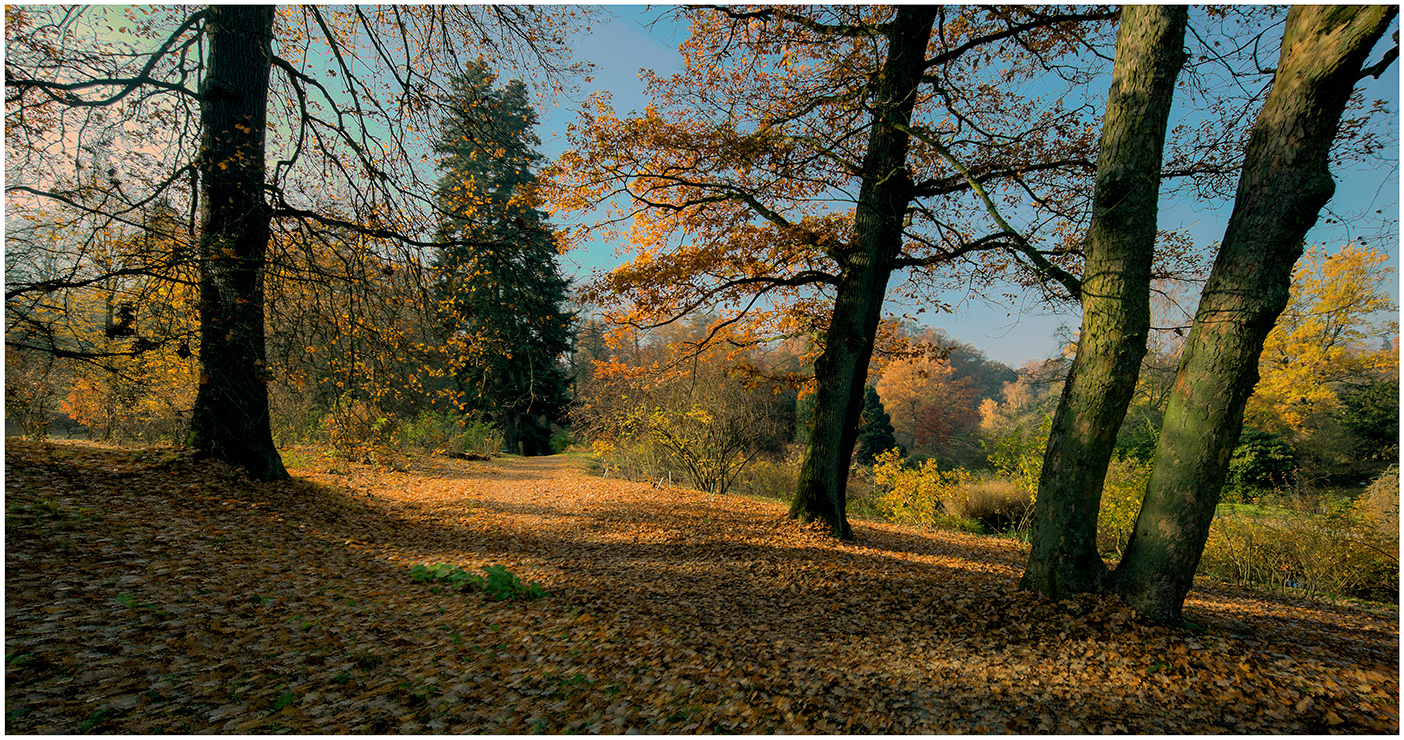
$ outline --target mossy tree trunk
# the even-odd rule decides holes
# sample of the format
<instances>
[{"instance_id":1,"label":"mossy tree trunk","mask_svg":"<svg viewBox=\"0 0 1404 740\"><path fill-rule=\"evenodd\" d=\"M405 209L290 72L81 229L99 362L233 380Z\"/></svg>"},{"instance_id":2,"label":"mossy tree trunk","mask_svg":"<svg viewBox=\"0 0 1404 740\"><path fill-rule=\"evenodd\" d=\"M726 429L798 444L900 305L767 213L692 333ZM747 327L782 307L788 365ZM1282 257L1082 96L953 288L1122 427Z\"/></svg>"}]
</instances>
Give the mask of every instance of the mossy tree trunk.
<instances>
[{"instance_id":1,"label":"mossy tree trunk","mask_svg":"<svg viewBox=\"0 0 1404 740\"><path fill-rule=\"evenodd\" d=\"M1257 381L1258 359L1265 339L1286 303L1294 264L1303 252L1303 238L1336 187L1328 169L1329 151L1346 104L1369 53L1398 11L1394 6L1294 6L1288 14L1280 58L1271 91L1251 133L1233 211L1218 256L1205 286L1168 405L1146 496L1122 561L1112 576L1111 587L1139 611L1172 624L1181 621L1183 601L1190 589L1241 426L1245 402Z\"/></svg>"},{"instance_id":2,"label":"mossy tree trunk","mask_svg":"<svg viewBox=\"0 0 1404 740\"><path fill-rule=\"evenodd\" d=\"M269 377L265 351L264 268L272 215L264 199L266 111L272 55L271 38L275 9L271 6L240 5L211 7L205 24L210 46L207 76L201 87L200 218L200 378L192 419L190 442L201 453L244 467L256 479L271 480L288 477L271 437L267 385Z\"/></svg>"},{"instance_id":3,"label":"mossy tree trunk","mask_svg":"<svg viewBox=\"0 0 1404 740\"><path fill-rule=\"evenodd\" d=\"M1185 58L1183 46L1187 12L1184 6L1126 6L1118 32L1112 83L1102 128L1092 220L1085 238L1085 272L1079 288L1084 313L1077 352L1052 422L1033 514L1031 553L1020 586L1058 600L1073 593L1099 590L1106 569L1097 551L1097 520L1104 480L1120 427L1136 385L1148 338L1150 274L1156 235L1162 153L1177 75Z\"/></svg>"},{"instance_id":4,"label":"mossy tree trunk","mask_svg":"<svg viewBox=\"0 0 1404 740\"><path fill-rule=\"evenodd\" d=\"M887 32L887 53L876 83L872 127L862 166L862 182L854 218L852 242L834 248L834 256L841 269L834 309L824 340L824 349L815 362L816 392L811 431L790 516L801 521L822 521L834 536L846 539L852 536L846 516L846 485L862 409L867 374L887 285L902 243L903 220L914 192L907 162L910 140L908 129L926 66L925 54L937 12L933 6L900 6Z\"/></svg>"}]
</instances>

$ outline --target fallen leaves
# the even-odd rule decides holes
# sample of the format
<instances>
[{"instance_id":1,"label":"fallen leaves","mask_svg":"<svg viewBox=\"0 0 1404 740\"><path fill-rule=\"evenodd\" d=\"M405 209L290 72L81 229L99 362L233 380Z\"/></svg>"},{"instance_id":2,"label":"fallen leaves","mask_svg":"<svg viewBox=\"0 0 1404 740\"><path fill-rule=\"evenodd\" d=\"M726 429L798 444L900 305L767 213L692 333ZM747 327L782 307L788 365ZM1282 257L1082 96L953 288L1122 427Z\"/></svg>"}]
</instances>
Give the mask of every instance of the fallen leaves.
<instances>
[{"instance_id":1,"label":"fallen leaves","mask_svg":"<svg viewBox=\"0 0 1404 740\"><path fill-rule=\"evenodd\" d=\"M177 451L133 451L9 440L7 447L6 729L11 732L596 733L760 732L825 733L1006 732L1398 732L1398 618L1229 589L1203 588L1192 594L1187 615L1206 629L1192 633L1149 623L1115 600L1091 596L1055 603L1015 590L1024 554L1012 541L857 521L853 543L838 543L785 519L781 504L585 477L563 457L477 463L433 457L399 473L340 463L335 469L295 470L296 481L263 485ZM474 572L498 563L551 593L545 600L501 602L411 579L411 565L452 562Z\"/></svg>"}]
</instances>

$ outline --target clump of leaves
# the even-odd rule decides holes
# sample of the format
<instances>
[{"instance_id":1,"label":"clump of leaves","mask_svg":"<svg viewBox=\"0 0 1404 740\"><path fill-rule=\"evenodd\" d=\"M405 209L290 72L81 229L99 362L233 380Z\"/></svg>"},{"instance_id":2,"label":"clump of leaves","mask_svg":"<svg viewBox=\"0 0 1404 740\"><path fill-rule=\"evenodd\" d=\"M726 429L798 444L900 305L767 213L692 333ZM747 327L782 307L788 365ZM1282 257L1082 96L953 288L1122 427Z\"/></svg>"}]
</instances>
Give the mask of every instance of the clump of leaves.
<instances>
[{"instance_id":1,"label":"clump of leaves","mask_svg":"<svg viewBox=\"0 0 1404 740\"><path fill-rule=\"evenodd\" d=\"M469 591L480 591L496 602L512 599L540 599L549 594L536 582L523 582L520 577L510 572L505 566L498 564L484 567L485 576L471 574L456 564L443 563L432 565L415 564L410 571L411 578L422 583L444 583L451 587Z\"/></svg>"}]
</instances>

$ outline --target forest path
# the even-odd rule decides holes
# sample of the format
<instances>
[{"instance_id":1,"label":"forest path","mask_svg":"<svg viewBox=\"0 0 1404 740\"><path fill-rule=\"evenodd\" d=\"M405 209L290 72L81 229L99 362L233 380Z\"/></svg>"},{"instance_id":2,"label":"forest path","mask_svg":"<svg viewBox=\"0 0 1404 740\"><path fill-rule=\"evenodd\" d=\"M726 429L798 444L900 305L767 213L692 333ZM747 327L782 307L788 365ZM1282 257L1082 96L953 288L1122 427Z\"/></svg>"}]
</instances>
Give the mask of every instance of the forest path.
<instances>
[{"instance_id":1,"label":"forest path","mask_svg":"<svg viewBox=\"0 0 1404 740\"><path fill-rule=\"evenodd\" d=\"M177 450L135 451L11 440L6 446L6 729L11 732L476 732L761 732L882 734L920 732L1398 732L1398 621L1348 608L1219 588L1198 589L1186 609L1204 632L1173 630L1145 621L1115 600L1086 597L1054 604L1015 589L1024 554L1016 541L855 521L856 540L841 544L786 519L784 504L585 476L569 458L421 459L398 471L307 456L317 464L293 470L298 480L261 484ZM498 563L551 592L544 599L499 602L410 579L410 565L454 562L470 571Z\"/></svg>"}]
</instances>

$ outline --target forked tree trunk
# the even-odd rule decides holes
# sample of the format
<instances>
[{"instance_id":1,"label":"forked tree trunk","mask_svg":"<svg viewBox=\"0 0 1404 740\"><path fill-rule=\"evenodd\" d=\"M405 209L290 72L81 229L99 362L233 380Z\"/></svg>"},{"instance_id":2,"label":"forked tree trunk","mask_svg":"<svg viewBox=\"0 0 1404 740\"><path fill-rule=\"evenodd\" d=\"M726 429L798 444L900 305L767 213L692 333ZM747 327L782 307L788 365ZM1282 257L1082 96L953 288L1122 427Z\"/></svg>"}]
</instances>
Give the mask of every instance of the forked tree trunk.
<instances>
[{"instance_id":1,"label":"forked tree trunk","mask_svg":"<svg viewBox=\"0 0 1404 740\"><path fill-rule=\"evenodd\" d=\"M201 121L202 135L198 167L201 181L200 375L189 443L202 453L244 467L256 479L270 480L288 477L271 437L268 404L264 314L264 263L270 232L270 213L263 196L266 117L271 58L271 38L275 9L271 6L212 6L205 25L209 41L208 74L202 85Z\"/></svg>"},{"instance_id":2,"label":"forked tree trunk","mask_svg":"<svg viewBox=\"0 0 1404 740\"><path fill-rule=\"evenodd\" d=\"M889 278L901 245L903 222L913 191L906 163L910 140L907 132L925 66L925 53L936 15L934 6L902 6L897 9L873 106L873 125L862 167L862 182L854 219L853 242L836 255L842 270L834 308L822 352L814 364L817 386L811 433L789 517L805 522L823 521L833 536L846 539L852 536L846 516L846 485L863 402L866 376Z\"/></svg>"},{"instance_id":3,"label":"forked tree trunk","mask_svg":"<svg viewBox=\"0 0 1404 740\"><path fill-rule=\"evenodd\" d=\"M1183 41L1187 15L1185 6L1126 6L1120 19L1111 89L1103 123L1091 225L1085 238L1085 272L1081 287L1083 318L1075 359L1054 416L1034 507L1031 552L1020 586L1054 599L1099 589L1107 571L1097 551L1097 521L1104 480L1121 424L1134 391L1148 340L1150 273L1155 243L1162 153L1177 75L1184 61Z\"/></svg>"},{"instance_id":4,"label":"forked tree trunk","mask_svg":"<svg viewBox=\"0 0 1404 740\"><path fill-rule=\"evenodd\" d=\"M1112 587L1136 609L1161 621L1179 622L1241 427L1244 405L1258 379L1257 366L1263 342L1287 302L1292 270L1303 249L1303 238L1336 187L1328 169L1328 155L1345 106L1370 51L1398 10L1391 6L1296 6L1288 13L1281 54L1272 89L1250 135L1234 208L1219 253L1203 293L1168 405L1147 494L1123 558L1112 577Z\"/></svg>"}]
</instances>

